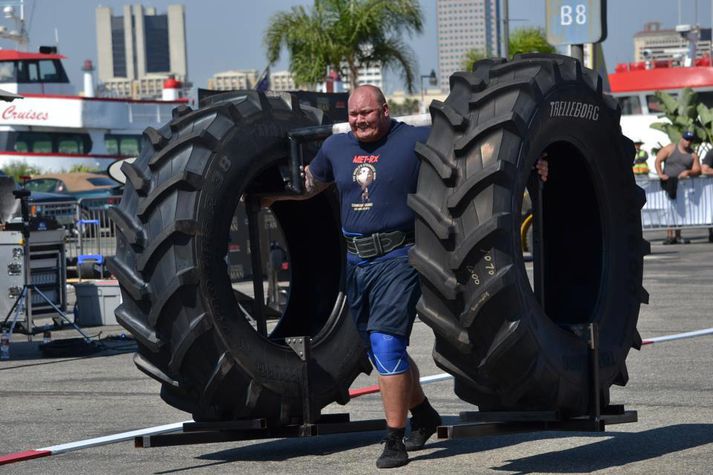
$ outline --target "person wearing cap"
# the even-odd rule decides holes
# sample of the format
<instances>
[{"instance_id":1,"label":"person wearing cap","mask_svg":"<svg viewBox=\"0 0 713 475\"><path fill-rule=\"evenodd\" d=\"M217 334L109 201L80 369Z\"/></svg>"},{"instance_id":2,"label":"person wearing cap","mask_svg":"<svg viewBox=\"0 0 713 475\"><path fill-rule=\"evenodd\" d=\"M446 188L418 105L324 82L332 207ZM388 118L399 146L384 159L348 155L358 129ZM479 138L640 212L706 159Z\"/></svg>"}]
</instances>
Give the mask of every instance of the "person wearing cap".
<instances>
[{"instance_id":1,"label":"person wearing cap","mask_svg":"<svg viewBox=\"0 0 713 475\"><path fill-rule=\"evenodd\" d=\"M678 180L700 175L701 169L699 158L697 154L692 147L695 136L694 132L690 131L685 131L678 143L672 143L664 147L657 153L655 163L656 172L660 179L662 186L672 200L676 199ZM667 229L667 237L663 244L675 244L682 243L687 244L691 241L682 238L680 230Z\"/></svg>"},{"instance_id":2,"label":"person wearing cap","mask_svg":"<svg viewBox=\"0 0 713 475\"><path fill-rule=\"evenodd\" d=\"M641 145L642 145L644 141L638 140L634 142L635 150L636 150L634 159L633 168L633 173L636 175L648 175L649 171L650 171L647 162L649 156L646 151L641 149Z\"/></svg>"}]
</instances>

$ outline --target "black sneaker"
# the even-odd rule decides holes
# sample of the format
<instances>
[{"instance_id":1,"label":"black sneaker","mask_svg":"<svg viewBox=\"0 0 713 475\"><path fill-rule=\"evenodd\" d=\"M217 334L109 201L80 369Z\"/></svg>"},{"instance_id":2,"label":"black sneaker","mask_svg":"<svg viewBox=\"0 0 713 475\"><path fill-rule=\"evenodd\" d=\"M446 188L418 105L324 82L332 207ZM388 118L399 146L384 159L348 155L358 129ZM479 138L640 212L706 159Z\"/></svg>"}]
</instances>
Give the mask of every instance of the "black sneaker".
<instances>
[{"instance_id":1,"label":"black sneaker","mask_svg":"<svg viewBox=\"0 0 713 475\"><path fill-rule=\"evenodd\" d=\"M426 442L432 435L436 433L437 429L442 423L440 416L434 409L433 412L428 415L427 420L419 420L415 417L411 417L411 433L403 440L407 451L414 451L423 449Z\"/></svg>"},{"instance_id":2,"label":"black sneaker","mask_svg":"<svg viewBox=\"0 0 713 475\"><path fill-rule=\"evenodd\" d=\"M385 446L381 456L377 459L376 464L377 468L393 468L405 465L409 462L408 456L404 442L400 439L389 437L387 436L382 442Z\"/></svg>"}]
</instances>

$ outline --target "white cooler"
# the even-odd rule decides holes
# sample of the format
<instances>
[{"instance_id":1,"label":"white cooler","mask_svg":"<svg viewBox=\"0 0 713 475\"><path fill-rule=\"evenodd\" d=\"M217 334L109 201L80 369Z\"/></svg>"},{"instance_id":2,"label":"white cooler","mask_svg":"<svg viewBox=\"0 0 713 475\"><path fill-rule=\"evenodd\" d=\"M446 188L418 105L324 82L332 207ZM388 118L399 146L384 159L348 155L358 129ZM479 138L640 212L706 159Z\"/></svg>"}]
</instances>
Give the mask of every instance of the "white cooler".
<instances>
[{"instance_id":1,"label":"white cooler","mask_svg":"<svg viewBox=\"0 0 713 475\"><path fill-rule=\"evenodd\" d=\"M75 323L81 326L117 325L114 311L122 302L118 281L114 280L94 280L75 283L76 301L75 305L78 307L78 312L75 312Z\"/></svg>"}]
</instances>

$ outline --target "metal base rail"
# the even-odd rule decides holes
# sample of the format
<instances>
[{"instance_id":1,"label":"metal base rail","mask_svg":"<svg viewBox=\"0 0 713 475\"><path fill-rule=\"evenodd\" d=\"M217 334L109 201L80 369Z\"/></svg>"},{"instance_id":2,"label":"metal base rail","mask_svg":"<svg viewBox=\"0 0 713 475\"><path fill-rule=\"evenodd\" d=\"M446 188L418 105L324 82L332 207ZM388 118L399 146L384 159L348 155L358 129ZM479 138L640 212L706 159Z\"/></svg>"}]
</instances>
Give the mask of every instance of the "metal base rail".
<instances>
[{"instance_id":1,"label":"metal base rail","mask_svg":"<svg viewBox=\"0 0 713 475\"><path fill-rule=\"evenodd\" d=\"M563 431L604 432L607 425L638 422L638 411L626 410L624 405L609 405L604 408L600 407L599 388L600 379L599 370L599 342L598 327L596 323L580 325L569 325L568 329L587 342L589 361L589 379L590 405L588 414L576 417L565 417L557 411L520 411L464 412L460 413L461 424L441 426L437 430L437 438L448 439L546 431Z\"/></svg>"},{"instance_id":2,"label":"metal base rail","mask_svg":"<svg viewBox=\"0 0 713 475\"><path fill-rule=\"evenodd\" d=\"M300 380L302 406L301 423L270 426L264 418L228 421L204 422L192 422L183 424L182 432L140 436L134 438L135 447L140 448L160 447L193 444L279 438L310 437L322 435L383 430L387 427L384 419L350 421L350 414L321 414L314 409L310 394L309 367L312 363L311 354L311 338L307 336L285 337L285 342L302 362L302 372Z\"/></svg>"},{"instance_id":3,"label":"metal base rail","mask_svg":"<svg viewBox=\"0 0 713 475\"><path fill-rule=\"evenodd\" d=\"M437 433L438 439L452 439L470 437L478 437L532 432L555 431L605 432L607 425L638 422L638 411L626 410L623 405L610 405L605 408L598 419L594 419L589 416L583 416L571 418L563 418L555 411L491 412L468 412L460 414L460 419L465 423L438 427Z\"/></svg>"},{"instance_id":4,"label":"metal base rail","mask_svg":"<svg viewBox=\"0 0 713 475\"><path fill-rule=\"evenodd\" d=\"M144 448L161 447L194 444L281 438L310 437L323 435L384 430L386 426L385 420L381 419L354 421L350 421L349 413L323 415L315 424L297 424L273 427L267 427L265 419L259 419L219 422L184 423L183 432L142 436L134 438L135 448Z\"/></svg>"}]
</instances>

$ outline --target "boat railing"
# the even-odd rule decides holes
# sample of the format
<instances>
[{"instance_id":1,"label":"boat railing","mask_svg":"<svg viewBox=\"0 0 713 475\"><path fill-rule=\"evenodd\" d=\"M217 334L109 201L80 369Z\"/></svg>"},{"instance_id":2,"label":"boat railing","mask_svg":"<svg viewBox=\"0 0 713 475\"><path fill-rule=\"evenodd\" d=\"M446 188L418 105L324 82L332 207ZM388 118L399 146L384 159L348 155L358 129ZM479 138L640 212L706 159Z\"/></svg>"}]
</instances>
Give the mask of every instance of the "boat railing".
<instances>
[{"instance_id":1,"label":"boat railing","mask_svg":"<svg viewBox=\"0 0 713 475\"><path fill-rule=\"evenodd\" d=\"M133 123L137 122L144 123L151 123L153 122L161 124L169 122L172 118L172 111L173 107L169 107L167 104L163 104L156 102L147 103L131 102L128 105L128 119L129 123Z\"/></svg>"}]
</instances>

